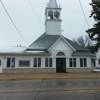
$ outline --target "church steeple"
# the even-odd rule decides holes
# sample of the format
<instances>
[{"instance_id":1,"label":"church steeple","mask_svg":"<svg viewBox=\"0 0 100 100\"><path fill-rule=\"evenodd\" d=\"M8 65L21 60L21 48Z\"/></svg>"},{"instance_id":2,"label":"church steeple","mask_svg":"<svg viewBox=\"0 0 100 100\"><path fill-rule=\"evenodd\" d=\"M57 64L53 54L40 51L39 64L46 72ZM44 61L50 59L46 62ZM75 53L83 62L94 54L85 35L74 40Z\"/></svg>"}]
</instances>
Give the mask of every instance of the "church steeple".
<instances>
[{"instance_id":1,"label":"church steeple","mask_svg":"<svg viewBox=\"0 0 100 100\"><path fill-rule=\"evenodd\" d=\"M50 0L48 6L50 8L58 8L58 4L57 4L56 0Z\"/></svg>"},{"instance_id":2,"label":"church steeple","mask_svg":"<svg viewBox=\"0 0 100 100\"><path fill-rule=\"evenodd\" d=\"M45 23L46 34L51 35L61 35L61 20L62 22L61 17L61 8L57 6L59 5L57 4L56 0L50 0L49 3L46 8L45 13L46 18Z\"/></svg>"}]
</instances>

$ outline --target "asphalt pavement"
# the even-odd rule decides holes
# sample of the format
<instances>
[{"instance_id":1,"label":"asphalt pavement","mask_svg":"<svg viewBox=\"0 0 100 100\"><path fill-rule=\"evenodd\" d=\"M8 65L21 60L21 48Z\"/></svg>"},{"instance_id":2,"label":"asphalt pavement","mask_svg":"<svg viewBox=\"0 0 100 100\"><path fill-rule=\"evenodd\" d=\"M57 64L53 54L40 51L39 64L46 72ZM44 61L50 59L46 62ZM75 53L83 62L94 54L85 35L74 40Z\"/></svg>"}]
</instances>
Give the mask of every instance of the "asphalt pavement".
<instances>
[{"instance_id":1,"label":"asphalt pavement","mask_svg":"<svg viewBox=\"0 0 100 100\"><path fill-rule=\"evenodd\" d=\"M43 79L41 80L32 80L16 81L0 81L0 100L100 100L100 79L59 79L47 80Z\"/></svg>"},{"instance_id":2,"label":"asphalt pavement","mask_svg":"<svg viewBox=\"0 0 100 100\"><path fill-rule=\"evenodd\" d=\"M74 90L72 91L81 90L100 90L100 79L63 79L57 80L59 79L55 79L53 80L37 80L27 81L29 80L23 81L1 81L0 84L0 93L5 93L20 92L38 92L53 91L70 91Z\"/></svg>"},{"instance_id":3,"label":"asphalt pavement","mask_svg":"<svg viewBox=\"0 0 100 100\"><path fill-rule=\"evenodd\" d=\"M80 91L82 92L78 91L80 92L73 91L75 92L63 91L55 91L57 92L54 91L50 92L52 91L48 92L32 92L18 93L0 93L0 100L100 100L100 91Z\"/></svg>"}]
</instances>

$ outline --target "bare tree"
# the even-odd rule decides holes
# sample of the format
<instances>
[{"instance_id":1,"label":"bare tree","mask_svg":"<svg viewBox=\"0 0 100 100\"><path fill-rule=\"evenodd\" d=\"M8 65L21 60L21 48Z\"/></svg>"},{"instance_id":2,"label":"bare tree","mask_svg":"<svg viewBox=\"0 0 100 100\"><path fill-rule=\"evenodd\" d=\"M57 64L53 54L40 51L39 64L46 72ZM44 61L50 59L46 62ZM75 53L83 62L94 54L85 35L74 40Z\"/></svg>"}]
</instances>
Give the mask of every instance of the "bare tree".
<instances>
[{"instance_id":1,"label":"bare tree","mask_svg":"<svg viewBox=\"0 0 100 100\"><path fill-rule=\"evenodd\" d=\"M92 52L93 52L93 43L87 34L86 36L85 34L85 37L81 36L76 39L74 37L73 40L74 42L88 49Z\"/></svg>"}]
</instances>

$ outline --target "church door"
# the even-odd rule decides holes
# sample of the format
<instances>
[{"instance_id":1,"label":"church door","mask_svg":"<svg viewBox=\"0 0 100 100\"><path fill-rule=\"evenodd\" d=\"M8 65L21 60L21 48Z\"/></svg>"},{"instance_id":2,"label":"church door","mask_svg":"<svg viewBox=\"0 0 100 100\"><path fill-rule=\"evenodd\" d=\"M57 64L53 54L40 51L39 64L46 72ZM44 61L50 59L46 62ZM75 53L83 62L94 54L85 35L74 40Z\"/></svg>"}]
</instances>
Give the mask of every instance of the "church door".
<instances>
[{"instance_id":1,"label":"church door","mask_svg":"<svg viewBox=\"0 0 100 100\"><path fill-rule=\"evenodd\" d=\"M56 72L60 73L60 72L64 73L62 72L66 72L66 58L56 58Z\"/></svg>"}]
</instances>

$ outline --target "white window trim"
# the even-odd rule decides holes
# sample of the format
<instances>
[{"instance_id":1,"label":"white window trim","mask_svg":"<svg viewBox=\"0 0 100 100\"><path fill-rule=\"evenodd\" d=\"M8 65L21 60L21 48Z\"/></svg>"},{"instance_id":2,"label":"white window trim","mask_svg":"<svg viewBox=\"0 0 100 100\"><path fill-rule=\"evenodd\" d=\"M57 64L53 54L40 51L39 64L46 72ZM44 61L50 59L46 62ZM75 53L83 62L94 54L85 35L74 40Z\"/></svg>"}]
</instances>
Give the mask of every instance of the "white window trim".
<instances>
[{"instance_id":1,"label":"white window trim","mask_svg":"<svg viewBox=\"0 0 100 100\"><path fill-rule=\"evenodd\" d=\"M42 60L41 57L34 57L33 60L33 66L34 68L41 68L42 66ZM37 60L37 67L34 67L34 58L36 58ZM41 60L41 66L39 67L38 64L38 58L40 58Z\"/></svg>"},{"instance_id":2,"label":"white window trim","mask_svg":"<svg viewBox=\"0 0 100 100\"><path fill-rule=\"evenodd\" d=\"M98 59L98 65L100 65L100 59Z\"/></svg>"},{"instance_id":3,"label":"white window trim","mask_svg":"<svg viewBox=\"0 0 100 100\"><path fill-rule=\"evenodd\" d=\"M46 61L46 58L48 59L48 67L46 67L46 64L45 67L46 68L52 68L53 66L53 58L50 57L50 58L47 57L46 56L45 60ZM49 61L51 60L49 59L52 59L52 66L50 67ZM47 63L45 62L45 64Z\"/></svg>"},{"instance_id":4,"label":"white window trim","mask_svg":"<svg viewBox=\"0 0 100 100\"><path fill-rule=\"evenodd\" d=\"M70 57L69 60L69 67L71 68L76 68L77 66L77 58L71 58L72 60L72 67L70 67ZM74 67L74 60L72 59L76 59L76 66Z\"/></svg>"},{"instance_id":5,"label":"white window trim","mask_svg":"<svg viewBox=\"0 0 100 100\"><path fill-rule=\"evenodd\" d=\"M24 68L28 67L29 69L31 61L30 59L26 59L22 58L18 60L18 64L20 69L21 67ZM21 66L19 65L19 61L29 61L29 66Z\"/></svg>"},{"instance_id":6,"label":"white window trim","mask_svg":"<svg viewBox=\"0 0 100 100\"><path fill-rule=\"evenodd\" d=\"M6 67L7 69L11 68L15 68L16 62L16 58L14 57L6 57ZM14 67L11 66L12 62L12 58L15 58L15 63ZM7 67L7 59L10 58L10 67Z\"/></svg>"},{"instance_id":7,"label":"white window trim","mask_svg":"<svg viewBox=\"0 0 100 100\"><path fill-rule=\"evenodd\" d=\"M80 66L80 68L87 68L87 58L79 58L82 59L82 62L83 62L83 67ZM85 64L84 64L84 59L86 59L86 67L85 67ZM81 65L81 64L80 65Z\"/></svg>"}]
</instances>

